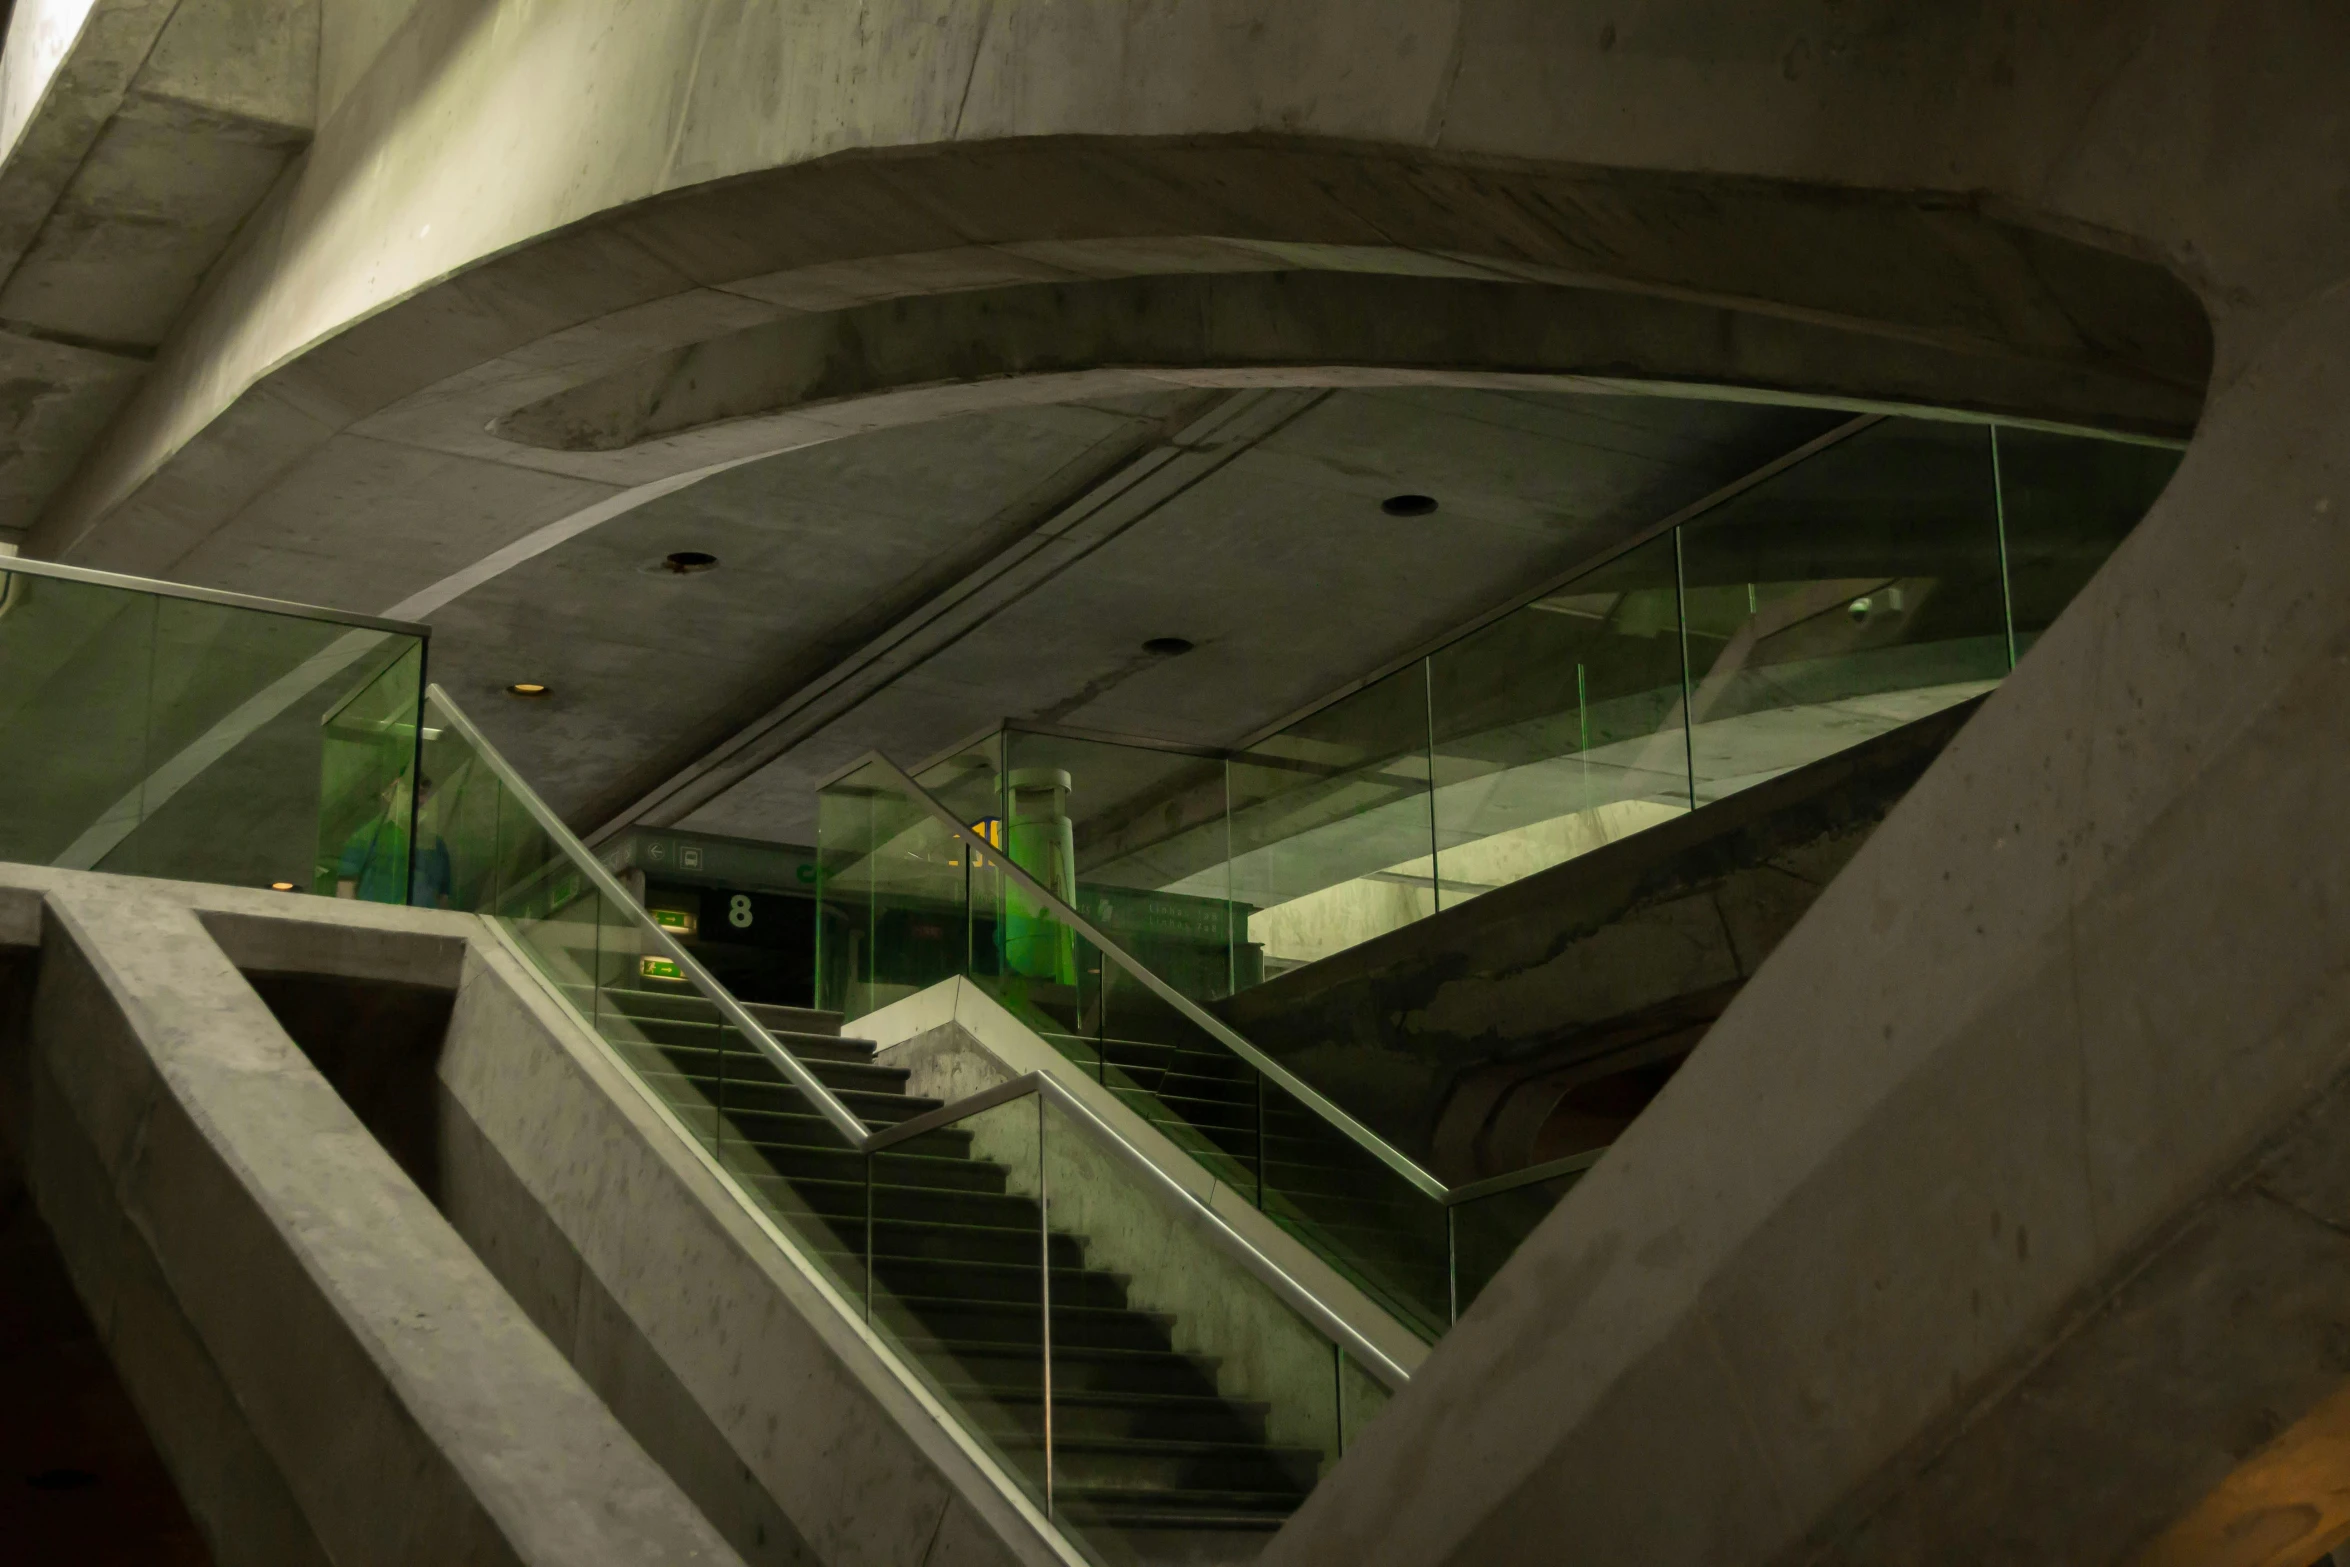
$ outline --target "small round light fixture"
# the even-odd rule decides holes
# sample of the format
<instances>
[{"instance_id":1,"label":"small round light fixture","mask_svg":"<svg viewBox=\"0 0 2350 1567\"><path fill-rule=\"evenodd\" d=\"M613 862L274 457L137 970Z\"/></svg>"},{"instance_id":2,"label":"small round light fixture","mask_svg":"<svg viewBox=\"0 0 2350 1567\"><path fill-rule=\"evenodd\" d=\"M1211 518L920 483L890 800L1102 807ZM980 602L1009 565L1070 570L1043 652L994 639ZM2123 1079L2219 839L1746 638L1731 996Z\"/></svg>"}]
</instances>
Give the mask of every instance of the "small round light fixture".
<instances>
[{"instance_id":1,"label":"small round light fixture","mask_svg":"<svg viewBox=\"0 0 2350 1567\"><path fill-rule=\"evenodd\" d=\"M281 892L291 892L295 890L295 884L290 881L279 880L269 884L270 890Z\"/></svg>"},{"instance_id":2,"label":"small round light fixture","mask_svg":"<svg viewBox=\"0 0 2350 1567\"><path fill-rule=\"evenodd\" d=\"M505 688L507 695L523 699L543 699L551 694L549 687L542 683L524 681L511 684Z\"/></svg>"},{"instance_id":3,"label":"small round light fixture","mask_svg":"<svg viewBox=\"0 0 2350 1567\"><path fill-rule=\"evenodd\" d=\"M1142 644L1142 650L1145 654L1157 657L1172 657L1181 655L1193 650L1195 644L1187 639L1175 636L1162 636L1149 639Z\"/></svg>"},{"instance_id":4,"label":"small round light fixture","mask_svg":"<svg viewBox=\"0 0 2350 1567\"><path fill-rule=\"evenodd\" d=\"M1435 498L1422 494L1399 494L1387 498L1381 504L1381 510L1387 515L1399 517L1418 517L1433 513L1439 508Z\"/></svg>"},{"instance_id":5,"label":"small round light fixture","mask_svg":"<svg viewBox=\"0 0 2350 1567\"><path fill-rule=\"evenodd\" d=\"M718 557L708 552L693 550L671 552L663 560L662 567L665 571L679 575L695 574L715 569L719 563Z\"/></svg>"}]
</instances>

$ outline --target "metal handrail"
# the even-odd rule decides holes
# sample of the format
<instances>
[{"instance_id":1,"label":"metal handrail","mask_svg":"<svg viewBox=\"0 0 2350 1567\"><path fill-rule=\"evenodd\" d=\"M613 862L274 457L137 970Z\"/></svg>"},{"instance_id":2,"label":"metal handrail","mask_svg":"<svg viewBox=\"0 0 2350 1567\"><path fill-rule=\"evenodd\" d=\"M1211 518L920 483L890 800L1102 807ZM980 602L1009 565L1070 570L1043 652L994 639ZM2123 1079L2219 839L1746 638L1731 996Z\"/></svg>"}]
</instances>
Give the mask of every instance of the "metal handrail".
<instances>
[{"instance_id":1,"label":"metal handrail","mask_svg":"<svg viewBox=\"0 0 2350 1567\"><path fill-rule=\"evenodd\" d=\"M151 597L170 598L269 613L276 616L304 619L360 629L387 632L429 641L432 629L428 624L266 597L128 575L13 555L0 557L0 578L18 575L59 580L132 592Z\"/></svg>"},{"instance_id":2,"label":"metal handrail","mask_svg":"<svg viewBox=\"0 0 2350 1567\"><path fill-rule=\"evenodd\" d=\"M1448 1208L1513 1189L1566 1175L1583 1173L1593 1167L1608 1149L1602 1147L1450 1188L1442 1200Z\"/></svg>"},{"instance_id":3,"label":"metal handrail","mask_svg":"<svg viewBox=\"0 0 2350 1567\"><path fill-rule=\"evenodd\" d=\"M1028 1074L876 1132L854 1116L794 1053L780 1043L653 918L519 776L440 686L433 684L426 694L503 785L519 799L536 824L599 892L627 911L660 956L674 963L702 995L820 1109L856 1152L870 1156L926 1132L1028 1094L1044 1094L1065 1109L1101 1144L1197 1218L1208 1222L1213 1240L1278 1297L1368 1367L1391 1390L1408 1383L1410 1373L1252 1243L1062 1085L1041 1074Z\"/></svg>"},{"instance_id":4,"label":"metal handrail","mask_svg":"<svg viewBox=\"0 0 2350 1567\"><path fill-rule=\"evenodd\" d=\"M538 826L606 898L626 911L662 957L675 964L695 988L802 1092L814 1102L827 1121L862 1153L873 1134L798 1057L781 1045L668 931L664 930L506 762L438 683L428 686L428 700L434 702L505 787L519 799Z\"/></svg>"},{"instance_id":5,"label":"metal handrail","mask_svg":"<svg viewBox=\"0 0 2350 1567\"><path fill-rule=\"evenodd\" d=\"M886 771L913 799L975 854L981 854L1023 893L1118 963L1157 996L1432 1200L1443 1202L1450 1187L1285 1068L1128 953L989 842L977 834L886 757L875 751L866 760Z\"/></svg>"}]
</instances>

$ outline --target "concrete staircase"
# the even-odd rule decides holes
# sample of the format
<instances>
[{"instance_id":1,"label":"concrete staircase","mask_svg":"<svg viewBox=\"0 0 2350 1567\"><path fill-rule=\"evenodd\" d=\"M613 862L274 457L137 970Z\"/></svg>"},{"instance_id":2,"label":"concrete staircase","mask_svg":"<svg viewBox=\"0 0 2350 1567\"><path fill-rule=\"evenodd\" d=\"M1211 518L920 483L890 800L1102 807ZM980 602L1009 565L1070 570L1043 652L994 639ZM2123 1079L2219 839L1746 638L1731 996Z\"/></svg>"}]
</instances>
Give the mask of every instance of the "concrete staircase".
<instances>
[{"instance_id":1,"label":"concrete staircase","mask_svg":"<svg viewBox=\"0 0 2350 1567\"><path fill-rule=\"evenodd\" d=\"M827 1223L836 1277L860 1278L869 1223L874 1321L1040 1495L1044 1492L1047 1414L1037 1256L1050 1247L1052 1512L1106 1555L1143 1560L1239 1560L1251 1557L1318 1480L1321 1454L1269 1441L1266 1407L1222 1396L1215 1361L1175 1349L1172 1318L1133 1307L1124 1276L1088 1266L1086 1236L1042 1228L1037 1200L1012 1190L1009 1170L974 1154L969 1130L941 1128L877 1156L869 1222L863 1155L850 1151L830 1124L697 995L604 989L605 1033L690 1127L712 1140L723 1163L770 1204L811 1209ZM937 1108L939 1101L909 1095L905 1070L875 1064L873 1043L840 1037L838 1015L754 1004L747 1009L872 1129L893 1125Z\"/></svg>"}]
</instances>

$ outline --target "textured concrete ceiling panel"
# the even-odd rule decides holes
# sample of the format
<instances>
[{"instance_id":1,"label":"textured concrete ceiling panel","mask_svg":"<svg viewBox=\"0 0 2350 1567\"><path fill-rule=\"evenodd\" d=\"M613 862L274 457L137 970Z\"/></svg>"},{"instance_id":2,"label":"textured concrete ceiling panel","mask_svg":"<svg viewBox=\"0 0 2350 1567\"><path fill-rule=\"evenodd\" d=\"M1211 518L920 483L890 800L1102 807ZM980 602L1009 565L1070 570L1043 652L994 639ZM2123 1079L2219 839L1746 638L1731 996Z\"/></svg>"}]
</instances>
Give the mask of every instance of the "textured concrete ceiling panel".
<instances>
[{"instance_id":1,"label":"textured concrete ceiling panel","mask_svg":"<svg viewBox=\"0 0 2350 1567\"><path fill-rule=\"evenodd\" d=\"M892 677L684 820L696 828L793 839L812 831L813 781L872 747L909 764L1002 717L1027 717L1193 744L1226 745L1816 436L1837 418L1813 411L1678 399L1416 389L1314 393L1301 411L938 651ZM1434 516L1392 518L1379 503L1398 492L1437 497ZM1161 635L1196 644L1179 658L1148 656L1140 644ZM779 479L797 458L772 460Z\"/></svg>"},{"instance_id":2,"label":"textured concrete ceiling panel","mask_svg":"<svg viewBox=\"0 0 2350 1567\"><path fill-rule=\"evenodd\" d=\"M733 713L797 671L803 681L878 628L864 625L871 609L1022 507L1026 497L1092 449L1151 429L1170 393L1153 402L1012 410L807 448L725 473L621 516L481 587L435 614L435 671L559 810L577 811L698 735L721 738ZM718 556L719 570L683 576L662 569L668 553L690 550ZM553 698L518 705L499 694L517 679L548 683Z\"/></svg>"}]
</instances>

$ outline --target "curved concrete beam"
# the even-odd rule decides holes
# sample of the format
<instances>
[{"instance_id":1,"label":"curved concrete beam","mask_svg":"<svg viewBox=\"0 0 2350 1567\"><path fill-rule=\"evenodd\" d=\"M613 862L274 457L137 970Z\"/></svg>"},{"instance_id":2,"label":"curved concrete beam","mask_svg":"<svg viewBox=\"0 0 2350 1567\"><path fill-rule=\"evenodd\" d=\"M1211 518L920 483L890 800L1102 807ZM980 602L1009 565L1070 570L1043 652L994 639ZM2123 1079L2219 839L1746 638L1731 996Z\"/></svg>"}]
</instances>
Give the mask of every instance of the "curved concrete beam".
<instances>
[{"instance_id":1,"label":"curved concrete beam","mask_svg":"<svg viewBox=\"0 0 2350 1567\"><path fill-rule=\"evenodd\" d=\"M51 506L29 541L34 553L229 582L241 568L239 519L275 487L311 496L350 482L368 442L442 453L449 493L420 479L393 591L412 592L541 521L601 498L554 478L625 489L697 465L647 446L629 462L560 461L486 438L487 421L699 341L881 299L1008 285L1244 271L1362 271L1517 281L1596 292L1632 314L1668 299L1957 353L2016 354L2199 392L2209 357L2201 311L2161 267L2101 250L2096 220L2067 215L2064 233L1974 200L1963 161L1894 193L1856 190L1848 170L1723 166L1705 174L1592 168L1588 142L1555 121L1556 84L1524 76L1524 59L1581 55L1526 14L1403 4L1283 6L1236 36L1204 12L1172 20L1145 6L1024 6L1002 20L902 3L847 21L719 0L647 13L608 1L552 10L427 0L321 131L308 160L222 268L140 397ZM514 534L428 522L484 483L483 460L506 471ZM1151 82L1148 92L1098 90L1111 61ZM2143 406L2105 410L2114 423L2144 422ZM1827 376L1839 397L1867 377ZM775 82L805 91L778 110ZM2076 395L2055 416L2084 418Z\"/></svg>"},{"instance_id":2,"label":"curved concrete beam","mask_svg":"<svg viewBox=\"0 0 2350 1567\"><path fill-rule=\"evenodd\" d=\"M898 299L796 316L668 351L520 408L491 423L495 436L556 451L615 451L718 424L875 397L910 388L1124 368L1190 376L1277 368L1367 379L1381 371L1596 378L1724 385L1755 394L1907 402L2180 436L2190 432L2202 398L2194 380L2085 356L2076 345L2035 350L1984 336L1729 307L1648 293L1498 281L1472 278L1301 272L1146 277L1085 283L1041 283Z\"/></svg>"}]
</instances>

